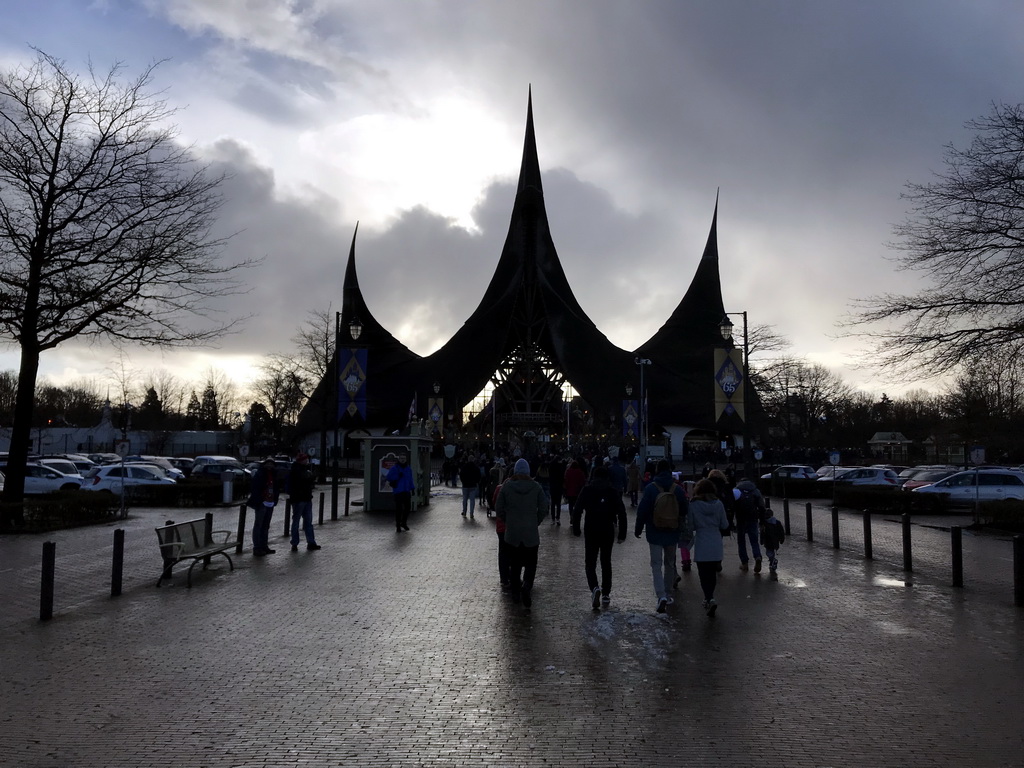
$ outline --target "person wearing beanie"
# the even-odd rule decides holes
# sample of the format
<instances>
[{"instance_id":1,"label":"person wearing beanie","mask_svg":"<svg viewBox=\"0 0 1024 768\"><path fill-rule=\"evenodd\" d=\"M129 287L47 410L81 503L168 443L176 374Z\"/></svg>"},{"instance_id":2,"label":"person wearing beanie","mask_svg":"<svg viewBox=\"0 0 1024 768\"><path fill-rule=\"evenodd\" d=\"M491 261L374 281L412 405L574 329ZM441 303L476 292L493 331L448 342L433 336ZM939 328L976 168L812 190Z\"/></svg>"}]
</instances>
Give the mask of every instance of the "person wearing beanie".
<instances>
[{"instance_id":1,"label":"person wearing beanie","mask_svg":"<svg viewBox=\"0 0 1024 768\"><path fill-rule=\"evenodd\" d=\"M514 602L520 602L528 613L532 604L532 590L537 566L539 546L539 526L547 515L549 507L548 498L540 484L530 478L530 464L522 458L515 463L512 476L503 483L497 498L496 509L497 517L505 526L504 541L508 557L510 590Z\"/></svg>"}]
</instances>

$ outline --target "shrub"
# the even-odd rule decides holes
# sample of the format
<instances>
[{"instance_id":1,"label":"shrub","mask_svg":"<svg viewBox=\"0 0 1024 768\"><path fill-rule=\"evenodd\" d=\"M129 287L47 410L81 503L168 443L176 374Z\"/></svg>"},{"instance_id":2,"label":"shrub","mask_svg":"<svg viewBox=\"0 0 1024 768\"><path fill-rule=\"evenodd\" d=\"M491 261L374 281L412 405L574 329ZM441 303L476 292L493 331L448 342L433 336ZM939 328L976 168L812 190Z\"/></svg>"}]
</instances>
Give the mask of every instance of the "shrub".
<instances>
[{"instance_id":1,"label":"shrub","mask_svg":"<svg viewBox=\"0 0 1024 768\"><path fill-rule=\"evenodd\" d=\"M41 532L105 522L115 519L119 511L119 502L117 498L99 494L83 493L79 491L66 491L35 497L27 497L22 503L4 506L13 512L12 519L22 521L16 529L27 532Z\"/></svg>"}]
</instances>

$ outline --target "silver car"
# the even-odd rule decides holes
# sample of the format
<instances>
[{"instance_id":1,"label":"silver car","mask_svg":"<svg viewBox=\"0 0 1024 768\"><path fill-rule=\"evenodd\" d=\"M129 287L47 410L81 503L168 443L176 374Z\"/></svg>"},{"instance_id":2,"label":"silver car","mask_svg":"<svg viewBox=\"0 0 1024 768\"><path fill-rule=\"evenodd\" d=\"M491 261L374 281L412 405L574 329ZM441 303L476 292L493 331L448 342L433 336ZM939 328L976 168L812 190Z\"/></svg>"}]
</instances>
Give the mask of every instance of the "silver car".
<instances>
[{"instance_id":1,"label":"silver car","mask_svg":"<svg viewBox=\"0 0 1024 768\"><path fill-rule=\"evenodd\" d=\"M983 502L1009 499L1024 500L1024 473L1013 470L993 469L981 469L958 472L934 483L913 489L911 493L921 495L922 499L930 494L938 498L945 498L951 506L963 507L973 505L976 501Z\"/></svg>"}]
</instances>

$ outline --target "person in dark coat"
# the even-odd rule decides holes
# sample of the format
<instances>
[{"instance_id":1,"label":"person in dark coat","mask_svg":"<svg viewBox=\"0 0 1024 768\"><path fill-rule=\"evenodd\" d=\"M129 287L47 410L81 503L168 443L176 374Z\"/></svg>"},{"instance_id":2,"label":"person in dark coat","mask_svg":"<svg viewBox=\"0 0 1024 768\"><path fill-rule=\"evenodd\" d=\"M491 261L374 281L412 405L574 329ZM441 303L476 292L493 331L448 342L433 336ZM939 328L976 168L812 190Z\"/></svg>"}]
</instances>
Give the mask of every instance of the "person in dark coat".
<instances>
[{"instance_id":1,"label":"person in dark coat","mask_svg":"<svg viewBox=\"0 0 1024 768\"><path fill-rule=\"evenodd\" d=\"M626 539L627 522L621 489L613 487L609 470L601 465L594 468L592 482L583 488L571 512L571 519L574 536L585 534L585 572L591 595L592 608L596 610L609 603L612 584L612 547L617 533L620 544ZM596 569L599 556L601 564L601 583L599 587Z\"/></svg>"},{"instance_id":2,"label":"person in dark coat","mask_svg":"<svg viewBox=\"0 0 1024 768\"><path fill-rule=\"evenodd\" d=\"M300 539L299 534L299 527L301 522L308 550L312 551L322 549L316 542L312 520L312 499L315 482L315 478L309 463L309 456L304 453L299 453L290 469L287 481L287 490L291 504L291 551L297 551Z\"/></svg>"},{"instance_id":3,"label":"person in dark coat","mask_svg":"<svg viewBox=\"0 0 1024 768\"><path fill-rule=\"evenodd\" d=\"M252 481L250 496L246 504L254 509L255 513L252 535L253 547L253 555L259 557L276 553L269 546L269 531L274 509L279 500L280 492L275 475L275 464L273 458L266 458L256 471Z\"/></svg>"}]
</instances>

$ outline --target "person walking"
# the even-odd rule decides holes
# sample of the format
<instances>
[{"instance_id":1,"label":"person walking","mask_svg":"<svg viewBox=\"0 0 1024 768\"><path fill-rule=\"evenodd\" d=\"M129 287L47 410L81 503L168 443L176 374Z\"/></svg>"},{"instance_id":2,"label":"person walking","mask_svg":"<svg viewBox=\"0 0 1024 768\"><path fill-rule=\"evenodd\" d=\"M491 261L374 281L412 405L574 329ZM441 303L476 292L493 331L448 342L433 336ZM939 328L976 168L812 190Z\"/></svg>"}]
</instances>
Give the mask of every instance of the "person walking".
<instances>
[{"instance_id":1,"label":"person walking","mask_svg":"<svg viewBox=\"0 0 1024 768\"><path fill-rule=\"evenodd\" d=\"M480 468L475 456L469 454L459 467L459 479L462 484L462 517L467 517L467 504L470 519L474 519L475 506L481 477Z\"/></svg>"},{"instance_id":2,"label":"person walking","mask_svg":"<svg viewBox=\"0 0 1024 768\"><path fill-rule=\"evenodd\" d=\"M549 474L549 495L551 503L551 517L552 521L557 521L560 516L561 507L564 494L564 477L567 466L565 459L557 453L551 459Z\"/></svg>"},{"instance_id":3,"label":"person walking","mask_svg":"<svg viewBox=\"0 0 1024 768\"><path fill-rule=\"evenodd\" d=\"M758 540L760 523L765 517L766 507L763 496L754 483L744 477L733 490L733 513L738 539L738 552L740 560L740 570L745 572L749 570L747 549L746 545L749 540L754 561L754 573L760 573L762 566L762 558Z\"/></svg>"},{"instance_id":4,"label":"person walking","mask_svg":"<svg viewBox=\"0 0 1024 768\"><path fill-rule=\"evenodd\" d=\"M587 475L578 460L572 460L564 473L563 491L566 498L570 515L575 506L576 501L579 495L587 481ZM560 526L560 505L551 524Z\"/></svg>"},{"instance_id":5,"label":"person walking","mask_svg":"<svg viewBox=\"0 0 1024 768\"><path fill-rule=\"evenodd\" d=\"M274 509L279 500L280 492L275 475L275 464L273 458L267 458L260 465L253 476L250 495L247 501L247 505L253 508L255 513L252 532L253 554L256 558L277 552L269 547L269 531Z\"/></svg>"},{"instance_id":6,"label":"person walking","mask_svg":"<svg viewBox=\"0 0 1024 768\"><path fill-rule=\"evenodd\" d=\"M497 457L494 461L489 470L491 491L487 500L487 516L490 517L495 508L497 490L504 481L505 477L505 462L501 457Z\"/></svg>"},{"instance_id":7,"label":"person walking","mask_svg":"<svg viewBox=\"0 0 1024 768\"><path fill-rule=\"evenodd\" d=\"M714 596L719 568L724 552L723 537L729 535L730 527L723 505L717 494L714 483L707 479L701 479L694 488L694 496L689 503L688 520L693 531L694 545L693 557L696 564L704 600L702 605L709 618L714 616L718 606Z\"/></svg>"},{"instance_id":8,"label":"person walking","mask_svg":"<svg viewBox=\"0 0 1024 768\"><path fill-rule=\"evenodd\" d=\"M627 482L626 490L630 498L632 508L636 508L638 501L640 486L641 474L639 466L637 463L638 456L626 466Z\"/></svg>"},{"instance_id":9,"label":"person walking","mask_svg":"<svg viewBox=\"0 0 1024 768\"><path fill-rule=\"evenodd\" d=\"M313 551L321 549L315 540L312 518L312 499L315 482L315 478L309 463L309 455L299 452L290 469L286 486L291 506L291 551L297 551L300 539L299 534L300 520L308 550Z\"/></svg>"},{"instance_id":10,"label":"person walking","mask_svg":"<svg viewBox=\"0 0 1024 768\"><path fill-rule=\"evenodd\" d=\"M585 556L584 567L593 609L598 611L602 604L609 605L612 586L612 547L618 530L618 542L626 541L627 522L621 489L614 488L609 470L604 467L596 467L590 484L583 488L571 512L572 533L577 536L584 534ZM601 581L599 587L596 569L599 557L601 565Z\"/></svg>"},{"instance_id":11,"label":"person walking","mask_svg":"<svg viewBox=\"0 0 1024 768\"><path fill-rule=\"evenodd\" d=\"M532 608L532 591L537 567L539 546L539 526L548 513L548 499L539 483L531 479L529 463L524 459L519 459L514 466L512 475L502 486L497 498L496 511L498 519L505 524L504 539L509 566L510 591L515 602L520 602L528 613Z\"/></svg>"},{"instance_id":12,"label":"person walking","mask_svg":"<svg viewBox=\"0 0 1024 768\"><path fill-rule=\"evenodd\" d=\"M402 452L398 457L397 463L391 466L385 478L392 489L392 493L395 506L395 516L396 532L409 531L408 516L411 510L411 496L415 488L413 473L408 463L408 456Z\"/></svg>"},{"instance_id":13,"label":"person walking","mask_svg":"<svg viewBox=\"0 0 1024 768\"><path fill-rule=\"evenodd\" d=\"M673 601L667 591L670 585L674 585L676 548L682 534L686 534L685 527L687 504L685 493L674 481L671 472L671 466L667 460L661 458L656 465L656 474L645 488L637 508L635 535L639 539L645 532L650 551L650 562L654 589L657 601L656 612L663 613Z\"/></svg>"}]
</instances>

